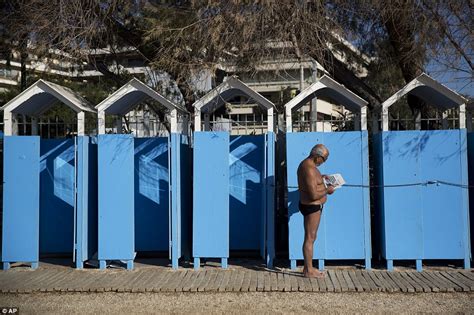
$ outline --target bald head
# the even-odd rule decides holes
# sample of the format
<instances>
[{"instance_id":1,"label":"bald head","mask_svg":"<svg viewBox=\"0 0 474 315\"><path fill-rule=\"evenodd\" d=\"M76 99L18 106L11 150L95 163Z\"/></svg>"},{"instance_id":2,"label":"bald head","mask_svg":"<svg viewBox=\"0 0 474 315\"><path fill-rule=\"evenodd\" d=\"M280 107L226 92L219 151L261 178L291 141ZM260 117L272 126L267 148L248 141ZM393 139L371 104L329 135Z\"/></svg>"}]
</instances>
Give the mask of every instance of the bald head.
<instances>
[{"instance_id":1,"label":"bald head","mask_svg":"<svg viewBox=\"0 0 474 315\"><path fill-rule=\"evenodd\" d=\"M317 144L311 149L310 153L310 157L313 158L320 157L326 160L329 155L329 150L322 144Z\"/></svg>"}]
</instances>

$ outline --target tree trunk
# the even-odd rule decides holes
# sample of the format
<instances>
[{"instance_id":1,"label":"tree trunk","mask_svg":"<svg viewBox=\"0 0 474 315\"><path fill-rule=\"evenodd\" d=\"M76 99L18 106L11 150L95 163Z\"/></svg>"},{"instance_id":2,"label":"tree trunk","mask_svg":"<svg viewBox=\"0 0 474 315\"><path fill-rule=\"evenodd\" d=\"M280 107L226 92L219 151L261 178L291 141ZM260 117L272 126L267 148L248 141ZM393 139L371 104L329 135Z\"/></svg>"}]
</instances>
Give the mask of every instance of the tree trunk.
<instances>
[{"instance_id":1,"label":"tree trunk","mask_svg":"<svg viewBox=\"0 0 474 315\"><path fill-rule=\"evenodd\" d=\"M326 49L323 56L324 60L324 66L330 68L332 71L334 79L341 83L351 90L364 99L369 102L369 108L372 109L377 108L383 101L373 89L369 86L361 79L356 76L352 71L347 68L345 64L338 60L332 53L329 49Z\"/></svg>"},{"instance_id":2,"label":"tree trunk","mask_svg":"<svg viewBox=\"0 0 474 315\"><path fill-rule=\"evenodd\" d=\"M417 46L416 40L414 36L413 23L409 14L388 14L386 17L385 27L393 50L394 57L397 61L403 77L406 83L409 83L423 72L424 50L423 48ZM407 101L414 117L417 117L424 107L424 101L415 96L409 94ZM405 10L411 10L410 4L405 4Z\"/></svg>"},{"instance_id":3,"label":"tree trunk","mask_svg":"<svg viewBox=\"0 0 474 315\"><path fill-rule=\"evenodd\" d=\"M22 45L21 44L20 50L21 48L20 59L20 91L24 91L27 87L27 70L26 65L28 57L28 53L26 50L26 44Z\"/></svg>"}]
</instances>

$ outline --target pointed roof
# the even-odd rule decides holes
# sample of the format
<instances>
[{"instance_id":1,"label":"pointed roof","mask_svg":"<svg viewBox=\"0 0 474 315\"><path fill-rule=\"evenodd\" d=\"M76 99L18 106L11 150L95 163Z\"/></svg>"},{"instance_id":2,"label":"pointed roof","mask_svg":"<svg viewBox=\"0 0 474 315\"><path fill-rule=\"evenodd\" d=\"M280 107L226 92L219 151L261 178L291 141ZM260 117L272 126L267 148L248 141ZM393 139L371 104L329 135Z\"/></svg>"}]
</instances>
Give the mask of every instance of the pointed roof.
<instances>
[{"instance_id":1,"label":"pointed roof","mask_svg":"<svg viewBox=\"0 0 474 315\"><path fill-rule=\"evenodd\" d=\"M429 104L443 110L459 106L468 102L467 99L432 78L423 72L421 75L411 81L401 89L390 97L386 101L382 103L382 109L387 109L406 94L411 94L416 96L425 101Z\"/></svg>"},{"instance_id":2,"label":"pointed roof","mask_svg":"<svg viewBox=\"0 0 474 315\"><path fill-rule=\"evenodd\" d=\"M42 79L41 78L2 107L1 110L16 113L34 116L37 116L48 110L48 109L60 101L77 113L80 112L96 112L92 105L90 103L77 93L66 87Z\"/></svg>"},{"instance_id":3,"label":"pointed roof","mask_svg":"<svg viewBox=\"0 0 474 315\"><path fill-rule=\"evenodd\" d=\"M299 108L315 97L327 97L337 102L352 111L359 112L364 107L368 105L368 102L358 96L348 89L343 85L338 83L327 75L323 75L319 80L303 90L295 97L288 102L285 106L287 111Z\"/></svg>"},{"instance_id":4,"label":"pointed roof","mask_svg":"<svg viewBox=\"0 0 474 315\"><path fill-rule=\"evenodd\" d=\"M174 103L170 101L141 81L135 78L133 78L128 82L96 106L95 108L100 112L104 111L108 114L120 115L124 115L132 110L134 107L147 99L151 99L156 101L167 108L168 110L172 110L176 109L181 112L187 113L186 109L182 106Z\"/></svg>"},{"instance_id":5,"label":"pointed roof","mask_svg":"<svg viewBox=\"0 0 474 315\"><path fill-rule=\"evenodd\" d=\"M193 107L198 110L205 113L210 113L225 104L226 101L237 96L243 96L248 98L252 101L257 103L264 108L268 110L271 109L275 109L275 105L270 101L259 93L254 90L234 76L228 78L220 85L213 89L193 104Z\"/></svg>"}]
</instances>

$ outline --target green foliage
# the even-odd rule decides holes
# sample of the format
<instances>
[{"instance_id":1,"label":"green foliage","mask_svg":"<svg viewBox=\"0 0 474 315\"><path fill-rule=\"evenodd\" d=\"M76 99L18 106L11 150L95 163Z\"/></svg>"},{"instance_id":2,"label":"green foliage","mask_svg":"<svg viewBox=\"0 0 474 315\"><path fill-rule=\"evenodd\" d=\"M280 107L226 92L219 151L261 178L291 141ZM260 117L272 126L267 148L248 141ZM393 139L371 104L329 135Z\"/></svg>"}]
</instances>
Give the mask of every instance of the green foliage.
<instances>
[{"instance_id":1,"label":"green foliage","mask_svg":"<svg viewBox=\"0 0 474 315\"><path fill-rule=\"evenodd\" d=\"M17 87L11 87L11 88L0 91L0 106L2 106L12 99L20 93L20 89Z\"/></svg>"}]
</instances>

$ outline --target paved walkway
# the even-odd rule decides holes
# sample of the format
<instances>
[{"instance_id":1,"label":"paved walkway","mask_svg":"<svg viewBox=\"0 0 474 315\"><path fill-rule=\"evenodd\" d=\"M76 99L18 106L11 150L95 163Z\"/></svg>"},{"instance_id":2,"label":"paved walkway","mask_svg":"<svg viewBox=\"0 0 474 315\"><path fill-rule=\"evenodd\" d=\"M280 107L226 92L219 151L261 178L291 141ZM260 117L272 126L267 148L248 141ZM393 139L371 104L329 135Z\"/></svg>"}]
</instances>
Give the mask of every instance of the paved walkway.
<instances>
[{"instance_id":1,"label":"paved walkway","mask_svg":"<svg viewBox=\"0 0 474 315\"><path fill-rule=\"evenodd\" d=\"M117 269L100 270L96 269L77 270L68 266L58 264L40 263L40 267L36 270L20 267L13 268L7 271L0 271L0 293L61 292L254 292L258 291L269 292L422 292L474 292L474 271L451 268L430 268L420 272L404 268L399 268L392 272L381 270L366 271L355 267L347 267L331 266L326 272L325 279L308 279L301 276L301 272L296 272L283 268L268 270L255 263L248 262L236 265L229 265L229 270L224 270L214 265L210 264L196 271L191 268L184 268L174 271L165 265L156 265L153 260L135 264L136 268L132 271Z\"/></svg>"}]
</instances>

